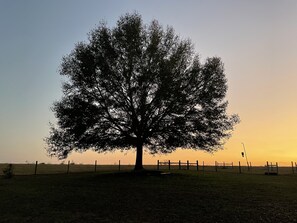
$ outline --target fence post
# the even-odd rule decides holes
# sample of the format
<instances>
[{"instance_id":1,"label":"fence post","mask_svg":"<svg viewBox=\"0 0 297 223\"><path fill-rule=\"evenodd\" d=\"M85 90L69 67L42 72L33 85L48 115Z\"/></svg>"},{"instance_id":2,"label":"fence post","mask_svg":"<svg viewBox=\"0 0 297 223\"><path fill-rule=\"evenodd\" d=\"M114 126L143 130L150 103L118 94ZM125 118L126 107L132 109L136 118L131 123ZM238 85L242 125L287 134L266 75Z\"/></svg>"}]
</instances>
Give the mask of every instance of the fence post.
<instances>
[{"instance_id":1,"label":"fence post","mask_svg":"<svg viewBox=\"0 0 297 223\"><path fill-rule=\"evenodd\" d=\"M215 171L217 172L218 171L217 168L217 161L215 161Z\"/></svg>"},{"instance_id":2,"label":"fence post","mask_svg":"<svg viewBox=\"0 0 297 223\"><path fill-rule=\"evenodd\" d=\"M37 172L37 168L38 162L37 160L35 166L35 171L34 173L36 176Z\"/></svg>"},{"instance_id":3,"label":"fence post","mask_svg":"<svg viewBox=\"0 0 297 223\"><path fill-rule=\"evenodd\" d=\"M252 165L250 161L250 170L252 170Z\"/></svg>"},{"instance_id":4,"label":"fence post","mask_svg":"<svg viewBox=\"0 0 297 223\"><path fill-rule=\"evenodd\" d=\"M198 159L197 161L196 159L196 163L197 171L199 171Z\"/></svg>"},{"instance_id":5,"label":"fence post","mask_svg":"<svg viewBox=\"0 0 297 223\"><path fill-rule=\"evenodd\" d=\"M170 171L171 166L170 168L170 159L168 162L168 167Z\"/></svg>"},{"instance_id":6,"label":"fence post","mask_svg":"<svg viewBox=\"0 0 297 223\"><path fill-rule=\"evenodd\" d=\"M276 171L278 175L278 162L276 162Z\"/></svg>"},{"instance_id":7,"label":"fence post","mask_svg":"<svg viewBox=\"0 0 297 223\"><path fill-rule=\"evenodd\" d=\"M269 164L267 160L267 172L269 176Z\"/></svg>"},{"instance_id":8,"label":"fence post","mask_svg":"<svg viewBox=\"0 0 297 223\"><path fill-rule=\"evenodd\" d=\"M157 170L159 170L159 166L160 164L159 160L157 160Z\"/></svg>"},{"instance_id":9,"label":"fence post","mask_svg":"<svg viewBox=\"0 0 297 223\"><path fill-rule=\"evenodd\" d=\"M119 159L119 161L118 168L120 172L121 169L121 164Z\"/></svg>"},{"instance_id":10,"label":"fence post","mask_svg":"<svg viewBox=\"0 0 297 223\"><path fill-rule=\"evenodd\" d=\"M233 168L233 161L232 163L232 170Z\"/></svg>"},{"instance_id":11,"label":"fence post","mask_svg":"<svg viewBox=\"0 0 297 223\"><path fill-rule=\"evenodd\" d=\"M295 161L295 168L297 172L297 163Z\"/></svg>"},{"instance_id":12,"label":"fence post","mask_svg":"<svg viewBox=\"0 0 297 223\"><path fill-rule=\"evenodd\" d=\"M67 171L67 175L69 172L70 160L69 162L68 160Z\"/></svg>"},{"instance_id":13,"label":"fence post","mask_svg":"<svg viewBox=\"0 0 297 223\"><path fill-rule=\"evenodd\" d=\"M239 172L241 175L241 165L239 160Z\"/></svg>"},{"instance_id":14,"label":"fence post","mask_svg":"<svg viewBox=\"0 0 297 223\"><path fill-rule=\"evenodd\" d=\"M181 161L179 159L179 170L181 170Z\"/></svg>"},{"instance_id":15,"label":"fence post","mask_svg":"<svg viewBox=\"0 0 297 223\"><path fill-rule=\"evenodd\" d=\"M292 167L292 171L294 175L294 170L293 161L291 161Z\"/></svg>"},{"instance_id":16,"label":"fence post","mask_svg":"<svg viewBox=\"0 0 297 223\"><path fill-rule=\"evenodd\" d=\"M189 160L187 160L187 170L189 170Z\"/></svg>"},{"instance_id":17,"label":"fence post","mask_svg":"<svg viewBox=\"0 0 297 223\"><path fill-rule=\"evenodd\" d=\"M96 173L97 164L97 160L95 160L95 165L94 170Z\"/></svg>"}]
</instances>

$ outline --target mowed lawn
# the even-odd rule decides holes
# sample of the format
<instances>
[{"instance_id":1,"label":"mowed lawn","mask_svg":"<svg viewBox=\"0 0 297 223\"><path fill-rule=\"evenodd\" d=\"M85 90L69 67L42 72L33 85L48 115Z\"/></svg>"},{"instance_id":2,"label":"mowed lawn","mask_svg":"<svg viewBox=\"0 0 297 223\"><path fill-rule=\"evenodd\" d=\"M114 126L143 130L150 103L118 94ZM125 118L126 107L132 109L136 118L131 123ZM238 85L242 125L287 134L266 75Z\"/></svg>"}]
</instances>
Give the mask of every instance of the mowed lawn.
<instances>
[{"instance_id":1,"label":"mowed lawn","mask_svg":"<svg viewBox=\"0 0 297 223\"><path fill-rule=\"evenodd\" d=\"M293 174L274 176L228 173L200 173L184 170L186 171L174 171L167 175L155 175L137 176L126 172L116 173L80 173L21 176L16 176L11 179L0 179L0 222L278 222L297 222L297 176Z\"/></svg>"}]
</instances>

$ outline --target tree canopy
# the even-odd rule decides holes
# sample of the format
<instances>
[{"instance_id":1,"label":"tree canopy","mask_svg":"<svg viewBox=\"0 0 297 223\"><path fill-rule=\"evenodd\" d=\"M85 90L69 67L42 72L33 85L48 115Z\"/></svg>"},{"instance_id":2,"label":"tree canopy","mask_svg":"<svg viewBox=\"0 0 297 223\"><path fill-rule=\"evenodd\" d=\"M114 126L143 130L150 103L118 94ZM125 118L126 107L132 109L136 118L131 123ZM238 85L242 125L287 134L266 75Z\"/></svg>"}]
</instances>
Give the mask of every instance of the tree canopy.
<instances>
[{"instance_id":1,"label":"tree canopy","mask_svg":"<svg viewBox=\"0 0 297 223\"><path fill-rule=\"evenodd\" d=\"M228 115L226 111L228 103L225 98L227 90L227 82L222 61L219 57L207 58L204 63L200 62L199 56L195 54L193 45L189 39L183 39L176 35L172 27L163 27L155 20L146 25L138 13L122 15L114 28L110 28L103 22L90 32L88 41L77 43L73 51L62 59L60 74L66 77L62 87L64 97L54 103L52 109L57 119L57 124L51 126L50 135L46 140L48 153L63 159L72 151L83 151L90 149L100 152L110 151L118 149L137 149L135 169L142 169L143 147L151 153L168 153L180 148L198 149L213 152L221 148L226 139L230 136L234 126L239 120L237 115Z\"/></svg>"}]
</instances>

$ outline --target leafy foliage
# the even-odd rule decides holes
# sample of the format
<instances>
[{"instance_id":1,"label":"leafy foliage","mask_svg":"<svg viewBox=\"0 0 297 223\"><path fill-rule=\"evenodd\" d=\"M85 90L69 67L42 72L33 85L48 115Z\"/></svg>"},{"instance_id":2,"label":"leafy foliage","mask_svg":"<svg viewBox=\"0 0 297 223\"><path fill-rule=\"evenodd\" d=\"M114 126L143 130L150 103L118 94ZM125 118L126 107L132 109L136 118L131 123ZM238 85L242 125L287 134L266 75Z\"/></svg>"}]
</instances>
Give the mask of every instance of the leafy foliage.
<instances>
[{"instance_id":1,"label":"leafy foliage","mask_svg":"<svg viewBox=\"0 0 297 223\"><path fill-rule=\"evenodd\" d=\"M63 83L63 98L59 101L55 102L52 109L58 121L57 126L51 125L50 136L46 139L48 153L64 159L72 150L81 151L91 149L100 152L137 147L142 151L143 146L152 153L169 153L180 147L183 148L200 149L211 152L215 151L221 147L225 139L229 137L234 125L239 120L237 115L228 116L226 112L227 104L225 98L227 90L227 82L222 61L217 57L206 59L205 63L201 64L190 40L184 40L174 33L173 28L169 27L163 28L157 21L153 21L148 25L143 24L141 16L135 13L125 15L120 18L114 28L109 28L103 23L89 33L89 39L88 43L80 42L68 56L64 57L61 65L60 74L66 77L67 81Z\"/></svg>"}]
</instances>

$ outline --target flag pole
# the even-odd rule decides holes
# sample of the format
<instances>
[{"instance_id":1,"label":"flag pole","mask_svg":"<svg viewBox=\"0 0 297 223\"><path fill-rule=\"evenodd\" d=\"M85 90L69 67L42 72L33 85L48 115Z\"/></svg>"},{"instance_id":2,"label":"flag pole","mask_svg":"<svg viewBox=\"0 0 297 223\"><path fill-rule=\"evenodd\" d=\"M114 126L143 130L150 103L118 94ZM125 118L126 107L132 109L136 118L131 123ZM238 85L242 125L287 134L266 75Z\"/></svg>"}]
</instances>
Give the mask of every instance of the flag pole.
<instances>
[{"instance_id":1,"label":"flag pole","mask_svg":"<svg viewBox=\"0 0 297 223\"><path fill-rule=\"evenodd\" d=\"M250 169L247 155L244 143L242 143L245 155L247 164L248 170Z\"/></svg>"}]
</instances>

